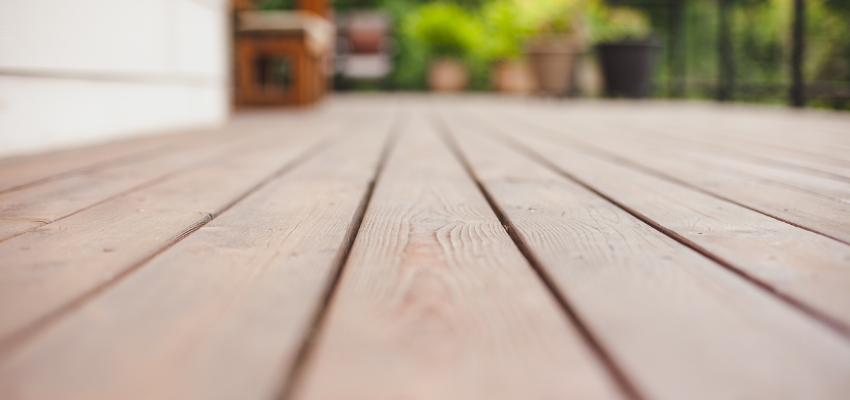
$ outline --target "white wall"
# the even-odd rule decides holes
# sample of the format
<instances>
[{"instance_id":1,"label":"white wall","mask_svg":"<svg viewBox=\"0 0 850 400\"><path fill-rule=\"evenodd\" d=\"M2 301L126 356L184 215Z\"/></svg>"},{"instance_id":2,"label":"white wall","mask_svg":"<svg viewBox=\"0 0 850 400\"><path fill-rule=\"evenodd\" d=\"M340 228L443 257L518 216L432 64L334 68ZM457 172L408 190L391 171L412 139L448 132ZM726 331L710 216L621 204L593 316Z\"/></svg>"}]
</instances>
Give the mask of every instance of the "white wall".
<instances>
[{"instance_id":1,"label":"white wall","mask_svg":"<svg viewBox=\"0 0 850 400\"><path fill-rule=\"evenodd\" d=\"M226 119L229 106L227 79L227 0L0 0L0 156L78 145L159 131L218 124Z\"/></svg>"}]
</instances>

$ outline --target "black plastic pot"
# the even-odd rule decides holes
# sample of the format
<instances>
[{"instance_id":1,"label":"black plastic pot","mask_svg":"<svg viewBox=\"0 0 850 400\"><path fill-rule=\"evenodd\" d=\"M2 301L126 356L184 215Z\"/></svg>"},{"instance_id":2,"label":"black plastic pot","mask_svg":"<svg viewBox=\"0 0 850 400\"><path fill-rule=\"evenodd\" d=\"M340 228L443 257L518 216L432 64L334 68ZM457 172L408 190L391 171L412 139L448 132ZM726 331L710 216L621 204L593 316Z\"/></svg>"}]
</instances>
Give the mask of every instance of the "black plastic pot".
<instances>
[{"instance_id":1,"label":"black plastic pot","mask_svg":"<svg viewBox=\"0 0 850 400\"><path fill-rule=\"evenodd\" d=\"M606 94L614 96L623 96L636 98L645 97L651 94L654 87L653 78L657 54L660 47L655 40L650 39L639 41L626 41L602 43L596 46L600 57L605 82Z\"/></svg>"}]
</instances>

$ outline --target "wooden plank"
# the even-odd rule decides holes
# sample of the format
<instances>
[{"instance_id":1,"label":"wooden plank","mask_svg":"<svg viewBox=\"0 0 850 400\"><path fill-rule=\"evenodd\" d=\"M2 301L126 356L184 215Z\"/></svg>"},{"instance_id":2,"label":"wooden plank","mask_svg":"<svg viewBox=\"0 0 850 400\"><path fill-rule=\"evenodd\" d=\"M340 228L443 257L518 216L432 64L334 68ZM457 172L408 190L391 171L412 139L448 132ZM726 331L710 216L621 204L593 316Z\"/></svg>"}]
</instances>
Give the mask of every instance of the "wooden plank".
<instances>
[{"instance_id":1,"label":"wooden plank","mask_svg":"<svg viewBox=\"0 0 850 400\"><path fill-rule=\"evenodd\" d=\"M74 174L44 183L0 194L0 241L4 240L40 226L50 223L115 196L152 185L166 179L173 178L173 174L183 173L233 153L262 147L273 141L280 141L282 137L304 135L317 128L317 120L308 125L296 120L282 126L283 119L269 121L258 127L236 125L244 128L237 134L231 131L226 136L211 135L206 140L171 146L155 155L151 155L135 162L130 162L93 169L86 173ZM345 124L344 118L334 123Z\"/></svg>"},{"instance_id":2,"label":"wooden plank","mask_svg":"<svg viewBox=\"0 0 850 400\"><path fill-rule=\"evenodd\" d=\"M850 178L823 175L804 170L778 165L766 165L756 160L747 159L728 154L714 154L699 146L682 146L672 150L680 154L690 157L703 166L715 169L721 169L749 176L794 188L842 202L850 202Z\"/></svg>"},{"instance_id":3,"label":"wooden plank","mask_svg":"<svg viewBox=\"0 0 850 400\"><path fill-rule=\"evenodd\" d=\"M775 163L768 159L753 157L733 151L728 151L723 147L711 145L711 141L705 143L689 141L676 133L681 131L663 125L652 129L631 126L627 123L612 124L580 125L579 130L573 125L573 131L585 132L624 142L635 142L643 148L651 149L657 156L667 158L686 158L690 162L702 168L727 171L735 174L797 189L843 202L850 202L850 178L839 176L786 163ZM739 147L737 143L731 143L730 146Z\"/></svg>"},{"instance_id":4,"label":"wooden plank","mask_svg":"<svg viewBox=\"0 0 850 400\"><path fill-rule=\"evenodd\" d=\"M262 130L275 120L280 120L281 114L285 115L289 124L299 124L305 117L308 121L317 112L283 113L271 113L256 112L242 114L223 127L214 129L191 130L181 133L163 134L107 143L101 145L23 156L0 159L0 193L54 180L116 166L145 161L163 154L193 148L206 141L214 141L241 136L258 129Z\"/></svg>"},{"instance_id":5,"label":"wooden plank","mask_svg":"<svg viewBox=\"0 0 850 400\"><path fill-rule=\"evenodd\" d=\"M0 194L0 241L4 240L40 226L50 223L117 195L155 183L182 169L187 168L207 160L212 156L222 156L233 150L229 148L232 143L224 143L214 147L204 146L194 151L181 151L161 157L155 157L139 162L106 167L88 173L74 174L64 178Z\"/></svg>"},{"instance_id":6,"label":"wooden plank","mask_svg":"<svg viewBox=\"0 0 850 400\"><path fill-rule=\"evenodd\" d=\"M613 137L596 132L591 133L561 124L556 124L552 120L524 121L512 121L500 119L501 123L519 125L531 132L540 132L554 142L566 143L630 162L634 166L648 170L655 174L673 179L717 196L759 211L776 218L820 233L846 243L850 243L850 204L828 199L761 179L750 177L734 172L710 168L689 157L661 150L641 143L639 139L627 140L623 136Z\"/></svg>"},{"instance_id":7,"label":"wooden plank","mask_svg":"<svg viewBox=\"0 0 850 400\"><path fill-rule=\"evenodd\" d=\"M660 139L659 144L682 144L701 145L702 151L740 158L767 166L794 169L813 174L850 181L850 147L842 146L839 137L831 136L828 142L813 143L811 132L814 128L802 129L793 129L797 134L795 138L787 138L782 134L790 128L768 120L742 121L732 113L703 110L682 114L679 109L671 107L653 107L638 114L616 110L609 110L588 115L561 115L561 121L571 126L578 123L584 128L602 130L606 132L628 132L632 136L637 135L643 140L655 137ZM617 115L616 119L611 118L612 114ZM846 129L850 130L850 123Z\"/></svg>"},{"instance_id":8,"label":"wooden plank","mask_svg":"<svg viewBox=\"0 0 850 400\"><path fill-rule=\"evenodd\" d=\"M831 146L850 147L850 138L847 134L847 130L850 125L850 119L841 113L819 110L806 110L802 112L790 112L786 109L776 108L769 110L752 106L733 109L726 109L720 108L711 113L704 113L703 120L722 124L727 127L745 134L747 138L757 139L766 139L767 143L781 142L794 145L807 144L818 146L822 151L827 148L822 145Z\"/></svg>"},{"instance_id":9,"label":"wooden plank","mask_svg":"<svg viewBox=\"0 0 850 400\"><path fill-rule=\"evenodd\" d=\"M615 386L516 247L469 176L429 126L416 119L400 139L380 177L318 338L316 349L310 356L294 394L295 399L489 399L622 398Z\"/></svg>"},{"instance_id":10,"label":"wooden plank","mask_svg":"<svg viewBox=\"0 0 850 400\"><path fill-rule=\"evenodd\" d=\"M838 399L850 392L850 343L843 337L656 230L591 191L494 141L475 136L453 126L453 132L473 171L517 235L592 334L645 398L661 400L739 398L789 399Z\"/></svg>"},{"instance_id":11,"label":"wooden plank","mask_svg":"<svg viewBox=\"0 0 850 400\"><path fill-rule=\"evenodd\" d=\"M703 150L743 159L763 165L798 170L834 178L841 178L845 181L850 181L850 148L841 146L836 142L815 144L803 139L787 140L780 135L781 128L765 124L743 128L727 120L721 126L717 123L688 121L681 118L660 118L654 121L646 121L642 124L636 124L632 121L621 121L617 126L633 132L640 132L641 137L653 136L680 144L699 145ZM769 132L770 136L759 137L761 132Z\"/></svg>"},{"instance_id":12,"label":"wooden plank","mask_svg":"<svg viewBox=\"0 0 850 400\"><path fill-rule=\"evenodd\" d=\"M512 138L516 146L524 146L552 165L589 186L659 229L748 276L839 327L845 334L850 335L850 293L846 290L850 285L850 246L777 220L735 204L615 162L609 159L565 145L558 145L530 135L518 136L515 128L499 131L493 126L488 132L505 134Z\"/></svg>"},{"instance_id":13,"label":"wooden plank","mask_svg":"<svg viewBox=\"0 0 850 400\"><path fill-rule=\"evenodd\" d=\"M53 223L0 243L0 254L4 261L0 268L0 339L6 338L50 316L138 265L212 219L262 182L322 142L326 133L318 132L292 140L283 139L275 145L239 153L150 187L123 195Z\"/></svg>"},{"instance_id":14,"label":"wooden plank","mask_svg":"<svg viewBox=\"0 0 850 400\"><path fill-rule=\"evenodd\" d=\"M182 135L161 135L153 137L148 137L118 142L113 142L101 145L34 155L0 159L0 193L22 186L45 180L53 176L74 170L135 156L148 151L166 146L178 141L183 140Z\"/></svg>"},{"instance_id":15,"label":"wooden plank","mask_svg":"<svg viewBox=\"0 0 850 400\"><path fill-rule=\"evenodd\" d=\"M351 242L389 132L390 118L380 117L374 122L355 126L347 131L348 138L273 181L240 202L184 240L164 252L137 271L42 332L0 360L0 397L84 399L276 399L282 382L290 370Z\"/></svg>"}]
</instances>

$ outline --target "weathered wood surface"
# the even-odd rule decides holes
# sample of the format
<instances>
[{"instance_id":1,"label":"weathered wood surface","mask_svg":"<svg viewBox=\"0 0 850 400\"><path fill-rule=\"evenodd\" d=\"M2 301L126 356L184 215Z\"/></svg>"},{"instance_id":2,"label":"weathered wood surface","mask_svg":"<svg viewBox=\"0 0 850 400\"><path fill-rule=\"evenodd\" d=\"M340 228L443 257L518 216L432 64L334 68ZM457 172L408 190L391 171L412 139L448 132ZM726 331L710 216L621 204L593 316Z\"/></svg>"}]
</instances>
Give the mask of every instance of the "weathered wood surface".
<instances>
[{"instance_id":1,"label":"weathered wood surface","mask_svg":"<svg viewBox=\"0 0 850 400\"><path fill-rule=\"evenodd\" d=\"M154 137L0 161L0 398L13 400L70 399L186 399L611 398L637 400L696 399L850 399L850 152L850 117L820 112L789 112L761 107L719 107L688 103L543 101L517 98L360 95L338 97L313 110L250 112L219 129Z\"/></svg>"},{"instance_id":2,"label":"weathered wood surface","mask_svg":"<svg viewBox=\"0 0 850 400\"><path fill-rule=\"evenodd\" d=\"M850 247L818 234L797 228L791 225L738 205L617 162L601 154L544 139L546 135L534 135L532 130L521 130L525 125L502 120L500 124L486 124L489 133L511 137L515 142L526 146L544 160L611 199L634 214L639 215L674 237L755 279L776 291L831 319L850 335L850 293L846 290L850 285Z\"/></svg>"},{"instance_id":3,"label":"weathered wood surface","mask_svg":"<svg viewBox=\"0 0 850 400\"><path fill-rule=\"evenodd\" d=\"M627 130L607 130L601 128L583 132L580 125L577 129L570 129L557 121L543 116L533 123L527 118L519 123L531 123L530 129L541 126L548 128L551 134L575 145L581 145L633 162L634 166L646 168L658 174L673 178L681 182L785 221L823 234L850 244L850 203L815 194L739 171L713 167L711 163L674 151L644 143L639 136L629 135Z\"/></svg>"},{"instance_id":4,"label":"weathered wood surface","mask_svg":"<svg viewBox=\"0 0 850 400\"><path fill-rule=\"evenodd\" d=\"M190 148L183 148L176 152L173 145L161 154L138 162L107 166L75 174L68 174L61 178L56 178L48 184L37 184L0 194L0 241L4 240L40 226L51 223L116 196L146 187L190 169L198 164L216 160L227 155L237 143L238 137L233 137L229 140L215 141L203 141Z\"/></svg>"},{"instance_id":5,"label":"weathered wood surface","mask_svg":"<svg viewBox=\"0 0 850 400\"><path fill-rule=\"evenodd\" d=\"M582 398L607 399L622 398L609 377L517 249L473 181L434 132L433 126L415 118L403 133L379 179L338 288L333 297L314 353L305 368L295 399L392 399L396 398L451 399Z\"/></svg>"},{"instance_id":6,"label":"weathered wood surface","mask_svg":"<svg viewBox=\"0 0 850 400\"><path fill-rule=\"evenodd\" d=\"M578 315L627 376L631 376L639 391L654 399L693 399L746 398L756 395L774 399L827 398L839 396L850 391L850 350L845 339L826 327L815 326L806 315L778 302L768 294L643 222L600 196L502 145L478 137L454 123L452 129L474 172L515 231Z\"/></svg>"},{"instance_id":7,"label":"weathered wood surface","mask_svg":"<svg viewBox=\"0 0 850 400\"><path fill-rule=\"evenodd\" d=\"M201 166L149 187L122 195L53 223L38 228L0 243L4 261L0 268L0 340L39 321L141 263L204 224L239 200L254 187L321 143L327 133L319 131L282 138L275 146L263 143L249 150L237 151L210 164Z\"/></svg>"},{"instance_id":8,"label":"weathered wood surface","mask_svg":"<svg viewBox=\"0 0 850 400\"><path fill-rule=\"evenodd\" d=\"M297 355L336 272L362 208L389 130L389 119L380 117L376 123L353 125L347 138L281 177L271 181L184 240L152 260L144 268L42 332L0 361L0 395L20 395L33 398L96 399L199 399L274 398ZM85 359L87 368L78 368L77 361ZM116 365L116 357L126 361Z\"/></svg>"}]
</instances>

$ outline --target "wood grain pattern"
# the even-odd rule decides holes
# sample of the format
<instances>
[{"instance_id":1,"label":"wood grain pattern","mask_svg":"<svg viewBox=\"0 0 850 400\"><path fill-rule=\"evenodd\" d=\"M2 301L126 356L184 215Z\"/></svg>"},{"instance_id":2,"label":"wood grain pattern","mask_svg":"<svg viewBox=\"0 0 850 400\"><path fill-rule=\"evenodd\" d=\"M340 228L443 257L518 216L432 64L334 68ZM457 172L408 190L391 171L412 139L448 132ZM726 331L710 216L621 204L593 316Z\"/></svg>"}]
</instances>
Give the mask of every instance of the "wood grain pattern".
<instances>
[{"instance_id":1,"label":"wood grain pattern","mask_svg":"<svg viewBox=\"0 0 850 400\"><path fill-rule=\"evenodd\" d=\"M616 120L610 119L610 110L599 109L586 115L564 115L560 113L547 113L549 118L554 117L571 126L578 123L582 130L601 131L601 134L626 133L631 137L646 141L654 139L657 146L680 147L699 147L699 153L722 155L728 158L742 159L752 164L803 172L811 175L842 180L846 182L850 179L850 147L841 144L842 137L834 135L817 139L818 120L812 120L809 126L790 126L767 119L742 118L725 110L710 112L684 112L674 107L652 107L618 113ZM850 130L850 122L846 122L845 130ZM785 136L792 131L794 136Z\"/></svg>"},{"instance_id":2,"label":"wood grain pattern","mask_svg":"<svg viewBox=\"0 0 850 400\"><path fill-rule=\"evenodd\" d=\"M584 398L622 398L550 294L521 255L482 196L456 159L423 121L416 121L405 131L378 182L318 339L318 346L306 368L296 399L386 399L409 398L448 399Z\"/></svg>"},{"instance_id":3,"label":"wood grain pattern","mask_svg":"<svg viewBox=\"0 0 850 400\"><path fill-rule=\"evenodd\" d=\"M653 122L629 118L612 123L596 124L597 128L605 128L603 133L621 133L629 132L629 138L639 136L641 141L645 143L651 142L655 146L684 151L697 155L718 158L721 164L726 161L744 163L750 167L736 169L748 173L775 171L766 175L768 179L786 178L795 175L801 175L803 179L791 180L792 184L807 184L817 187L813 182L807 182L805 178L823 181L838 180L845 184L850 182L850 161L840 158L839 154L850 153L850 148L843 148L834 143L813 145L806 140L798 139L793 141L783 140L780 134L782 130L766 124L745 128L735 125L733 121L725 121L721 119L724 123L695 123L680 116L673 118L658 118ZM770 136L753 139L763 132L768 132ZM586 127L592 129L592 125L585 125Z\"/></svg>"},{"instance_id":4,"label":"wood grain pattern","mask_svg":"<svg viewBox=\"0 0 850 400\"><path fill-rule=\"evenodd\" d=\"M315 123L324 110L315 111L287 112L279 113L257 112L243 113L223 127L215 129L199 129L137 138L98 145L25 156L20 156L0 159L0 193L35 184L41 184L108 168L142 162L167 154L184 151L198 146L206 142L215 142L250 138L251 132L273 129L281 120L281 114L285 118L287 125L299 125L305 123Z\"/></svg>"},{"instance_id":5,"label":"wood grain pattern","mask_svg":"<svg viewBox=\"0 0 850 400\"><path fill-rule=\"evenodd\" d=\"M322 140L325 135L317 132L290 140L283 139L275 145L238 153L145 189L129 193L0 243L0 254L4 260L0 270L0 338L4 338L53 312L180 239L186 233L205 223L257 185Z\"/></svg>"},{"instance_id":6,"label":"wood grain pattern","mask_svg":"<svg viewBox=\"0 0 850 400\"><path fill-rule=\"evenodd\" d=\"M645 396L652 399L719 399L724 398L833 399L850 392L850 343L841 336L654 229L585 188L495 142L478 137L456 128L454 132L476 175L521 238L596 338Z\"/></svg>"},{"instance_id":7,"label":"wood grain pattern","mask_svg":"<svg viewBox=\"0 0 850 400\"><path fill-rule=\"evenodd\" d=\"M0 227L17 233L43 221L54 221L0 243L0 400L285 399L315 400L448 399L826 400L850 398L850 273L848 160L850 118L805 111L790 113L748 106L732 107L679 102L569 101L483 96L392 95L338 95L310 110L250 110L223 128L0 160ZM383 154L393 114L406 126L392 151ZM374 195L367 194L379 168ZM337 273L351 246L346 267ZM447 128L435 115L447 115Z\"/></svg>"},{"instance_id":8,"label":"wood grain pattern","mask_svg":"<svg viewBox=\"0 0 850 400\"><path fill-rule=\"evenodd\" d=\"M117 195L136 189L153 184L185 169L191 169L194 165L219 158L232 151L233 143L224 142L214 146L202 146L198 149L174 152L161 157L155 157L139 162L106 167L86 173L75 174L42 184L0 194L0 241L4 240L40 226L50 223Z\"/></svg>"},{"instance_id":9,"label":"wood grain pattern","mask_svg":"<svg viewBox=\"0 0 850 400\"><path fill-rule=\"evenodd\" d=\"M723 261L734 268L837 323L846 333L850 333L850 294L846 289L850 284L850 246L793 226L729 202L637 170L591 153L584 152L566 145L556 145L531 135L517 136L518 130L509 124L502 124L503 130L491 125L487 132L505 134L526 146L554 166L580 180L614 201L655 224L681 240Z\"/></svg>"},{"instance_id":10,"label":"wood grain pattern","mask_svg":"<svg viewBox=\"0 0 850 400\"><path fill-rule=\"evenodd\" d=\"M229 155L273 144L285 138L293 138L321 129L316 119L287 121L286 126L281 126L281 120L277 119L255 126L244 123L235 124L222 132L212 132L201 140L193 140L171 145L155 154L144 155L132 161L92 168L39 184L0 194L0 241L52 222L116 196L147 187ZM349 119L344 117L333 123L342 125Z\"/></svg>"},{"instance_id":11,"label":"wood grain pattern","mask_svg":"<svg viewBox=\"0 0 850 400\"><path fill-rule=\"evenodd\" d=\"M104 163L112 162L137 155L155 149L164 147L176 141L183 140L177 135L165 135L154 137L149 137L82 148L28 156L13 157L0 160L0 193L17 187L46 179L56 175Z\"/></svg>"},{"instance_id":12,"label":"wood grain pattern","mask_svg":"<svg viewBox=\"0 0 850 400\"><path fill-rule=\"evenodd\" d=\"M274 399L311 327L311 323L338 267L371 182L389 131L389 118L381 117L370 123L351 126L345 139L252 194L112 288L52 326L0 361L0 398L127 399ZM86 360L86 368L78 368L79 360Z\"/></svg>"},{"instance_id":13,"label":"wood grain pattern","mask_svg":"<svg viewBox=\"0 0 850 400\"><path fill-rule=\"evenodd\" d=\"M543 119L539 122L523 121L517 123L532 132L542 132L556 142L567 141L571 144L585 147L602 154L606 154L630 161L633 165L651 170L660 175L664 175L780 219L823 234L850 244L850 204L826 198L758 178L754 178L732 171L712 168L696 159L640 143L640 139L628 140L620 136L615 138L602 134L590 134L568 129L563 125L554 124L551 120ZM548 129L541 131L540 125Z\"/></svg>"}]
</instances>

